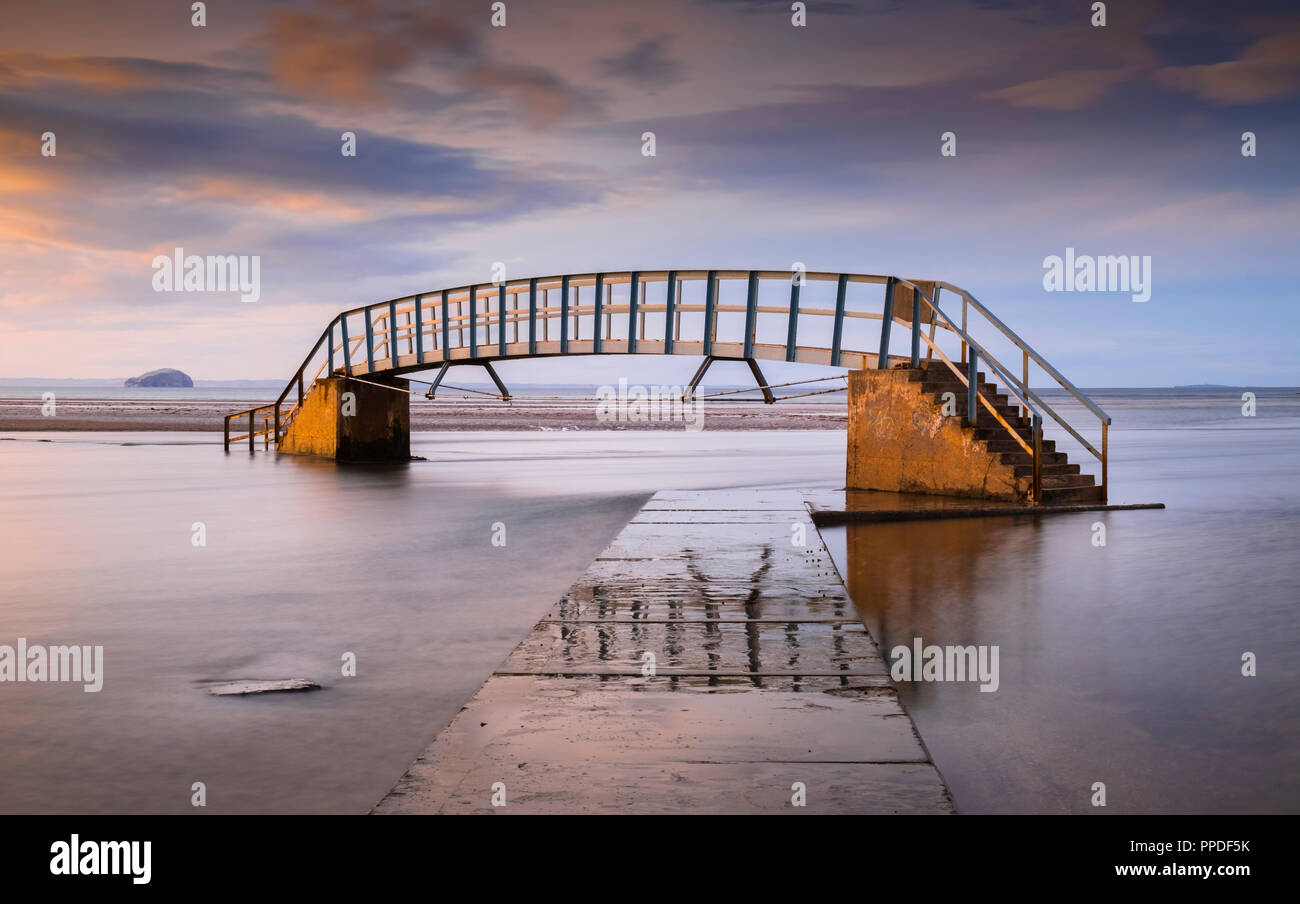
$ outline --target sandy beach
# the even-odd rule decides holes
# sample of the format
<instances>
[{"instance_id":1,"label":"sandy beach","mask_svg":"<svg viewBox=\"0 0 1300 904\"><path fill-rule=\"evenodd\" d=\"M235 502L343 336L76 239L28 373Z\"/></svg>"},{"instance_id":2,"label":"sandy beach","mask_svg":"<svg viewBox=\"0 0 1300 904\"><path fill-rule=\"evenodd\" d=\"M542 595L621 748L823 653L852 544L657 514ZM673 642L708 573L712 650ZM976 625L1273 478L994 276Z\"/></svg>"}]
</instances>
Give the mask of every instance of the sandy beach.
<instances>
[{"instance_id":1,"label":"sandy beach","mask_svg":"<svg viewBox=\"0 0 1300 904\"><path fill-rule=\"evenodd\" d=\"M259 405L245 400L218 400L72 399L59 402L56 416L43 417L39 399L0 399L0 432L61 431L222 431L224 415ZM410 401L412 431L534 430L685 430L681 421L614 423L598 420L596 399L515 399L509 402L449 398L429 401L417 396ZM757 402L710 400L704 403L703 430L844 430L846 422L846 409L838 402L796 400L768 405Z\"/></svg>"}]
</instances>

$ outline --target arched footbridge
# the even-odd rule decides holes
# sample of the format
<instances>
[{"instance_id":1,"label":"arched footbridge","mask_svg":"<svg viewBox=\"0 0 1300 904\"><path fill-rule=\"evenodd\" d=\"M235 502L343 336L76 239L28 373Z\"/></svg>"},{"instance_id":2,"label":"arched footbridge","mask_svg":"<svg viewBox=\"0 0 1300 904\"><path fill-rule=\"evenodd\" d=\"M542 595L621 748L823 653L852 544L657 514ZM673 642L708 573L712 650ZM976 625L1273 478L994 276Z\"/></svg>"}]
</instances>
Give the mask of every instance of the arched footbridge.
<instances>
[{"instance_id":1,"label":"arched footbridge","mask_svg":"<svg viewBox=\"0 0 1300 904\"><path fill-rule=\"evenodd\" d=\"M1106 502L1109 415L966 290L948 283L869 274L778 270L655 270L572 274L501 281L415 294L341 312L328 323L275 402L226 416L225 449L238 442L282 449L308 399L325 383L344 379L393 386L405 374L437 369L425 397L433 400L450 368L467 365L485 366L504 400L511 396L491 365L501 360L576 355L675 355L703 358L686 392L692 393L713 361L746 361L767 403L780 401L762 374L760 361L782 361L843 368L846 374L809 382L843 382L830 391L850 391L849 487L1022 498L1031 502ZM1085 474L1044 436L1044 425L1063 432L1098 462L1100 475ZM925 463L933 474L955 465L949 486L927 486L916 475L896 477L891 458L899 456ZM912 408L917 436L887 436L891 428L870 414L884 405ZM989 465L982 491L959 472ZM1053 395L1057 410L1038 389L1057 385L1066 392Z\"/></svg>"}]
</instances>

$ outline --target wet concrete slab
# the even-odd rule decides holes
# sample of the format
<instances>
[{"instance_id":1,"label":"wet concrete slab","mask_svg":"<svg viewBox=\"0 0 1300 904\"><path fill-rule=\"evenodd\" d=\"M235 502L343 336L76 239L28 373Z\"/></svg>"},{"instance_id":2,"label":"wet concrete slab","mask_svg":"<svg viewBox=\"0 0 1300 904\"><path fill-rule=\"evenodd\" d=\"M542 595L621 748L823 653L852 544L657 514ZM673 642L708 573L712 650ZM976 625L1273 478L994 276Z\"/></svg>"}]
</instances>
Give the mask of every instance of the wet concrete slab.
<instances>
[{"instance_id":1,"label":"wet concrete slab","mask_svg":"<svg viewBox=\"0 0 1300 904\"><path fill-rule=\"evenodd\" d=\"M603 668L610 671L642 674L644 652L654 651L656 668L661 675L668 670L776 673L799 675L809 671L834 671L850 676L876 676L885 674L873 641L861 624L739 621L696 622L677 619L647 623L642 621L548 622L537 625L501 668L502 672L570 673L574 669Z\"/></svg>"},{"instance_id":2,"label":"wet concrete slab","mask_svg":"<svg viewBox=\"0 0 1300 904\"><path fill-rule=\"evenodd\" d=\"M377 806L375 813L951 813L949 795L888 680L886 665L858 616L797 491L677 492L657 494L536 626Z\"/></svg>"},{"instance_id":3,"label":"wet concrete slab","mask_svg":"<svg viewBox=\"0 0 1300 904\"><path fill-rule=\"evenodd\" d=\"M672 509L688 511L742 511L751 513L774 509L797 511L804 509L803 492L798 490L778 489L714 489L710 490L667 490L656 493L647 503L643 511Z\"/></svg>"}]
</instances>

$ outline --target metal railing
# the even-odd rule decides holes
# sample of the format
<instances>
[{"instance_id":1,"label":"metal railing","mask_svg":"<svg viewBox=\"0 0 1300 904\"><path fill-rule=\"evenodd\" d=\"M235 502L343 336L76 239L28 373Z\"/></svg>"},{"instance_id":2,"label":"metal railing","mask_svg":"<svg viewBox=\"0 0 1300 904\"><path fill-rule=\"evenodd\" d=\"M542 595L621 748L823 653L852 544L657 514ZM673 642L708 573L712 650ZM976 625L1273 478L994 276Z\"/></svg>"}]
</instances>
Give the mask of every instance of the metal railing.
<instances>
[{"instance_id":1,"label":"metal railing","mask_svg":"<svg viewBox=\"0 0 1300 904\"><path fill-rule=\"evenodd\" d=\"M780 360L858 369L908 363L920 367L922 342L929 361L936 354L967 388L968 421L977 421L980 404L1034 460L1034 499L1041 499L1041 438L1044 415L1053 419L1101 462L1103 496L1106 488L1108 415L964 289L945 282L914 281L886 275L750 270L657 270L570 274L470 285L407 296L344 311L329 322L274 403L231 414L225 418L225 442L279 443L317 380L330 376L396 375L444 365L575 354L674 354L741 360ZM1101 421L1100 451L1028 386L1031 360ZM976 361L983 360L1032 422L1029 443L978 389ZM1024 355L1019 379L969 330L968 317L973 310ZM911 356L890 354L891 327L895 323L911 328ZM946 331L960 344L960 367L937 344L936 330ZM941 290L961 297L961 325L938 303ZM865 320L881 322L877 337L852 335ZM821 283L827 290L824 302L809 301L808 293ZM880 301L862 295L871 286L884 287ZM249 432L232 436L231 427L247 420ZM894 304L901 292L911 296L911 306ZM768 297L775 282L779 304Z\"/></svg>"},{"instance_id":2,"label":"metal railing","mask_svg":"<svg viewBox=\"0 0 1300 904\"><path fill-rule=\"evenodd\" d=\"M1041 501L1041 452L1043 413L1048 415L1099 461L1101 469L1100 484L1103 505L1108 501L1108 435L1111 417L966 290L942 281L934 283L934 296L944 289L960 296L962 301L961 328L957 327L929 296L904 279L935 313L942 317L961 338L962 363L966 365L967 374L963 376L945 356L945 362L968 387L968 418L975 421L974 394L969 391L977 373L977 362L982 359L1007 387L1008 392L1032 418L1031 431L1032 449L981 394L980 399L1018 444L1033 456L1034 500ZM1028 385L1031 360L1098 419L1100 430L1100 451L1069 422ZM1022 353L1022 369L1020 379L985 346L969 335L968 316L971 309L981 315L1007 340ZM914 338L913 364L916 359Z\"/></svg>"}]
</instances>

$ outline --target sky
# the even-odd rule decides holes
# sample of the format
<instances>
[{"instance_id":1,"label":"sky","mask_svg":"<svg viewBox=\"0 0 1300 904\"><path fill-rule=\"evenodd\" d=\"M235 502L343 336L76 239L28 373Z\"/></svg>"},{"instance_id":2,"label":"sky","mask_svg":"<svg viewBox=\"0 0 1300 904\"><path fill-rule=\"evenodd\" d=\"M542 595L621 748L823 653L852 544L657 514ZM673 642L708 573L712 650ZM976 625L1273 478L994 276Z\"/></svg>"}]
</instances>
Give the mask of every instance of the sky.
<instances>
[{"instance_id":1,"label":"sky","mask_svg":"<svg viewBox=\"0 0 1300 904\"><path fill-rule=\"evenodd\" d=\"M0 377L109 378L174 366L201 380L287 378L334 313L362 304L490 279L493 262L505 262L508 277L629 269L787 269L797 260L811 269L947 280L972 292L1079 386L1300 385L1297 238L1300 215L1300 6L1293 2L1109 2L1100 28L1090 2L955 0L807 3L806 26L796 27L786 0L505 1L506 26L493 27L491 2L212 1L201 28L180 0L0 1ZM258 255L263 289L254 304L229 293L154 292L152 259L180 246L189 255ZM1151 299L1141 304L1126 293L1046 292L1043 259L1070 249L1082 254L1151 257ZM499 368L508 381L608 382L606 360L511 361ZM620 365L619 375L684 382L696 363L675 357ZM356 134L356 156L341 154L342 132ZM792 366L772 366L768 378L799 376ZM655 156L642 154L644 132L655 132ZM1242 155L1245 131L1255 133L1255 156ZM946 132L954 133L956 156L941 153Z\"/></svg>"}]
</instances>

